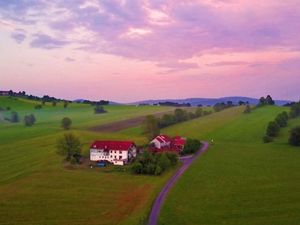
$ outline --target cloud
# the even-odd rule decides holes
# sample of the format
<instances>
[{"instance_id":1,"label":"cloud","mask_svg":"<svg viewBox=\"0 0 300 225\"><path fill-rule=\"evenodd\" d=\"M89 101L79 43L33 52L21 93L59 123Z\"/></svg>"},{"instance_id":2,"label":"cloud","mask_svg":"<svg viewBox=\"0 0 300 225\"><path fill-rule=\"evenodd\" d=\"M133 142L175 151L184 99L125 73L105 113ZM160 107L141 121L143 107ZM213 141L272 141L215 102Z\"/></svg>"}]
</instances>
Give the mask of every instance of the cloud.
<instances>
[{"instance_id":1,"label":"cloud","mask_svg":"<svg viewBox=\"0 0 300 225\"><path fill-rule=\"evenodd\" d=\"M69 44L69 42L62 40L57 39L52 37L48 35L42 34L35 34L34 37L34 39L30 44L31 47L36 48L51 49L60 48L68 44Z\"/></svg>"},{"instance_id":2,"label":"cloud","mask_svg":"<svg viewBox=\"0 0 300 225\"><path fill-rule=\"evenodd\" d=\"M26 36L24 33L25 32L20 31L16 31L12 33L11 36L18 44L20 44L25 40Z\"/></svg>"},{"instance_id":3,"label":"cloud","mask_svg":"<svg viewBox=\"0 0 300 225\"><path fill-rule=\"evenodd\" d=\"M70 62L74 62L75 60L75 59L68 57L67 58L66 56L65 61Z\"/></svg>"},{"instance_id":4,"label":"cloud","mask_svg":"<svg viewBox=\"0 0 300 225\"><path fill-rule=\"evenodd\" d=\"M240 61L219 61L221 62L217 62L208 64L205 65L212 67L228 66L234 66L245 65L249 65L249 63L248 62Z\"/></svg>"},{"instance_id":5,"label":"cloud","mask_svg":"<svg viewBox=\"0 0 300 225\"><path fill-rule=\"evenodd\" d=\"M55 33L60 39L45 35L34 36L30 46L47 49L61 48L68 44L76 44L78 49L91 52L105 53L140 60L152 61L163 67L169 66L172 71L173 66L170 62L177 62L201 55L216 48L222 52L261 50L271 48L299 49L300 34L295 27L300 27L300 7L298 0L289 0L282 2L276 0L262 1L258 0L248 1L238 0L234 1L216 0L193 1L189 0L149 0L145 1L133 0L77 0L71 1L57 0L53 1L25 0L14 0L10 1L0 1L0 13L4 19L8 19L30 26L38 24L44 24L39 27L42 33ZM239 65L235 63L227 64L223 62L211 66ZM179 64L181 69L189 69L192 65ZM11 38L22 40L21 36Z\"/></svg>"}]
</instances>

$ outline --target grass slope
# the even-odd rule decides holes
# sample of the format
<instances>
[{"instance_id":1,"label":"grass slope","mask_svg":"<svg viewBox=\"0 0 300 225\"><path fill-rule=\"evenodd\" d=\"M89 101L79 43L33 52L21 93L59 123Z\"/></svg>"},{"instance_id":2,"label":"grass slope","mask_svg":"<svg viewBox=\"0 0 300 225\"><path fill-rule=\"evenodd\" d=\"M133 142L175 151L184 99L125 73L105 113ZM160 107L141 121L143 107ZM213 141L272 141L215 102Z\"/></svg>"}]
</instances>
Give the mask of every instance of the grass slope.
<instances>
[{"instance_id":1,"label":"grass slope","mask_svg":"<svg viewBox=\"0 0 300 225\"><path fill-rule=\"evenodd\" d=\"M112 121L120 120L170 109L166 107L155 107L145 106L141 107L129 106L105 106L108 113L99 115L93 114L93 107L82 104L72 104L65 110L61 104L54 107L47 105L41 110L33 109L37 102L23 99L0 97L0 106L11 107L12 111L17 111L21 117L26 114L33 113L37 116L37 123L32 127L26 127L21 123L16 124L0 121L0 224L26 224L30 225L39 224L51 225L58 224L79 224L140 224L145 221L154 197L164 183L171 175L172 170L160 177L142 176L134 176L127 172L85 168L69 169L62 164L62 158L55 153L55 142L65 132L59 127L62 117L67 116L73 120L74 126L73 130L81 139L83 143L84 154L88 154L89 144L96 139L131 139L140 144L147 142L141 134L129 135L117 133L110 134L89 132L85 130L91 125L108 123Z\"/></svg>"},{"instance_id":2,"label":"grass slope","mask_svg":"<svg viewBox=\"0 0 300 225\"><path fill-rule=\"evenodd\" d=\"M263 145L262 140L267 123L271 120L280 112L285 110L281 107L265 107L253 111L250 115L239 114L240 109L232 109L219 113L220 117L216 114L210 116L210 123L205 119L200 119L173 127L168 128L166 132L173 135L182 129L185 134L204 139L214 138L215 144L211 146L207 153L196 161L183 176L171 191L161 212L159 224L197 224L266 225L299 224L300 218L300 194L299 190L300 182L300 148L291 147L287 144L288 134L290 127L300 123L300 119L291 121L288 128L282 130L279 138L273 143Z\"/></svg>"}]
</instances>

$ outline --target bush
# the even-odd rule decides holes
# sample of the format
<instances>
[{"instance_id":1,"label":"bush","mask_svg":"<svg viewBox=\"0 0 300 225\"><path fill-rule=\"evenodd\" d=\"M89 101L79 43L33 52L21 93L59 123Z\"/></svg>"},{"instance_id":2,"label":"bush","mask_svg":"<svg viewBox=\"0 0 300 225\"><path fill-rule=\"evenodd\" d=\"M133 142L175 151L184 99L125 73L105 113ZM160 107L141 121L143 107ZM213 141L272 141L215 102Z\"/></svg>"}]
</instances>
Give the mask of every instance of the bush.
<instances>
[{"instance_id":1,"label":"bush","mask_svg":"<svg viewBox=\"0 0 300 225\"><path fill-rule=\"evenodd\" d=\"M273 141L273 138L267 135L266 134L263 138L263 142L265 143L269 143Z\"/></svg>"},{"instance_id":2,"label":"bush","mask_svg":"<svg viewBox=\"0 0 300 225\"><path fill-rule=\"evenodd\" d=\"M250 113L251 113L251 108L249 104L247 104L245 108L244 113L247 113L245 114Z\"/></svg>"},{"instance_id":3,"label":"bush","mask_svg":"<svg viewBox=\"0 0 300 225\"><path fill-rule=\"evenodd\" d=\"M159 168L163 169L161 170L164 171L171 166L171 162L167 156L166 153L161 153L156 155L158 159L157 160L157 165L161 167Z\"/></svg>"},{"instance_id":4,"label":"bush","mask_svg":"<svg viewBox=\"0 0 300 225\"><path fill-rule=\"evenodd\" d=\"M57 102L55 101L54 102L53 100L52 105L54 108L57 104Z\"/></svg>"},{"instance_id":5,"label":"bush","mask_svg":"<svg viewBox=\"0 0 300 225\"><path fill-rule=\"evenodd\" d=\"M133 173L137 174L141 174L142 173L142 169L143 167L141 163L139 162L134 162L131 166L130 168Z\"/></svg>"},{"instance_id":6,"label":"bush","mask_svg":"<svg viewBox=\"0 0 300 225\"><path fill-rule=\"evenodd\" d=\"M61 122L61 124L62 128L66 130L70 129L72 122L72 120L70 118L66 117L64 117Z\"/></svg>"},{"instance_id":7,"label":"bush","mask_svg":"<svg viewBox=\"0 0 300 225\"><path fill-rule=\"evenodd\" d=\"M24 122L25 126L30 126L34 125L34 124L36 121L35 116L32 114L28 115L27 114L24 118Z\"/></svg>"},{"instance_id":8,"label":"bush","mask_svg":"<svg viewBox=\"0 0 300 225\"><path fill-rule=\"evenodd\" d=\"M176 165L178 162L179 161L178 156L176 153L168 152L167 151L166 155L169 159L171 163L171 165Z\"/></svg>"},{"instance_id":9,"label":"bush","mask_svg":"<svg viewBox=\"0 0 300 225\"><path fill-rule=\"evenodd\" d=\"M34 108L39 110L40 109L42 108L42 105L38 104L37 106L36 104Z\"/></svg>"},{"instance_id":10,"label":"bush","mask_svg":"<svg viewBox=\"0 0 300 225\"><path fill-rule=\"evenodd\" d=\"M276 121L273 121L269 122L267 129L266 135L272 137L276 137L278 135L280 128L280 127Z\"/></svg>"},{"instance_id":11,"label":"bush","mask_svg":"<svg viewBox=\"0 0 300 225\"><path fill-rule=\"evenodd\" d=\"M94 110L95 114L97 114L106 113L106 112L103 107L104 106L98 105L97 105Z\"/></svg>"},{"instance_id":12,"label":"bush","mask_svg":"<svg viewBox=\"0 0 300 225\"><path fill-rule=\"evenodd\" d=\"M289 143L294 146L300 146L300 126L293 128L290 132Z\"/></svg>"},{"instance_id":13,"label":"bush","mask_svg":"<svg viewBox=\"0 0 300 225\"><path fill-rule=\"evenodd\" d=\"M154 154L146 150L136 158L134 163L131 165L130 169L132 173L139 174L159 175L161 174L170 167L176 165L178 161L178 156L174 153L162 153Z\"/></svg>"},{"instance_id":14,"label":"bush","mask_svg":"<svg viewBox=\"0 0 300 225\"><path fill-rule=\"evenodd\" d=\"M11 117L10 122L15 123L19 122L20 119L19 118L18 113L13 111L12 113L11 111Z\"/></svg>"},{"instance_id":15,"label":"bush","mask_svg":"<svg viewBox=\"0 0 300 225\"><path fill-rule=\"evenodd\" d=\"M181 154L184 155L188 154L192 154L199 150L200 146L201 146L201 142L199 140L195 139L187 139L186 143L185 144L184 148Z\"/></svg>"}]
</instances>

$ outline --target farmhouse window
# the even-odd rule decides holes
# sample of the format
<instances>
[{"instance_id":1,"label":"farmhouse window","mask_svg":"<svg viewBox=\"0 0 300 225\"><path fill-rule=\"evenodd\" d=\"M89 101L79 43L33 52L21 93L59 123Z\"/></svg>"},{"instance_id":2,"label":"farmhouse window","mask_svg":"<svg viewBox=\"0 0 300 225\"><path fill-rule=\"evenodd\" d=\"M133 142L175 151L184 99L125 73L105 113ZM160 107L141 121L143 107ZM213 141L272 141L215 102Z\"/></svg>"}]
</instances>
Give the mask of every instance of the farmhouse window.
<instances>
[{"instance_id":1,"label":"farmhouse window","mask_svg":"<svg viewBox=\"0 0 300 225\"><path fill-rule=\"evenodd\" d=\"M123 151L119 151L119 154L123 153L121 152Z\"/></svg>"},{"instance_id":2,"label":"farmhouse window","mask_svg":"<svg viewBox=\"0 0 300 225\"><path fill-rule=\"evenodd\" d=\"M119 156L119 159L122 159L122 156Z\"/></svg>"}]
</instances>

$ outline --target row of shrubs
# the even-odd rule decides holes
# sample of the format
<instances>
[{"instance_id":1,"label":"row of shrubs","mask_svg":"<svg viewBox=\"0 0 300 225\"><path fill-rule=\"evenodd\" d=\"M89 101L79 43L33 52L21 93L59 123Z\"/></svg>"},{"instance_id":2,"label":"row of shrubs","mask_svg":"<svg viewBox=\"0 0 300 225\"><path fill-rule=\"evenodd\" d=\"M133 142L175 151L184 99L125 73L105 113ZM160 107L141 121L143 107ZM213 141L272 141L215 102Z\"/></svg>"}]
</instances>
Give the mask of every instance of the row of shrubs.
<instances>
[{"instance_id":1,"label":"row of shrubs","mask_svg":"<svg viewBox=\"0 0 300 225\"><path fill-rule=\"evenodd\" d=\"M201 117L202 116L208 115L212 113L211 111L205 111L201 108L197 108L195 112L189 112L185 110L178 108L176 110L175 108L174 114L166 114L162 116L163 117L159 119L158 124L159 128L162 128L173 125L177 123L183 122L189 120Z\"/></svg>"},{"instance_id":2,"label":"row of shrubs","mask_svg":"<svg viewBox=\"0 0 300 225\"><path fill-rule=\"evenodd\" d=\"M279 114L278 114L274 121L269 122L268 126L267 127L266 134L263 138L263 141L266 143L272 142L274 137L278 136L280 129L281 128L286 127L288 122L289 117L287 112L283 112Z\"/></svg>"},{"instance_id":3,"label":"row of shrubs","mask_svg":"<svg viewBox=\"0 0 300 225\"><path fill-rule=\"evenodd\" d=\"M289 114L286 112L285 111L277 115L277 116L274 121L269 122L268 126L267 127L266 134L263 138L263 141L266 143L272 142L274 138L278 136L279 133L281 128L286 127L288 124L288 120L291 118L295 118L300 116L300 102L299 102L292 105ZM297 128L295 128L296 135L294 132L293 134L294 130L292 128L290 140L289 142L294 145L295 145L294 137L298 136L297 135Z\"/></svg>"}]
</instances>

